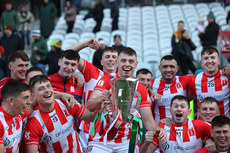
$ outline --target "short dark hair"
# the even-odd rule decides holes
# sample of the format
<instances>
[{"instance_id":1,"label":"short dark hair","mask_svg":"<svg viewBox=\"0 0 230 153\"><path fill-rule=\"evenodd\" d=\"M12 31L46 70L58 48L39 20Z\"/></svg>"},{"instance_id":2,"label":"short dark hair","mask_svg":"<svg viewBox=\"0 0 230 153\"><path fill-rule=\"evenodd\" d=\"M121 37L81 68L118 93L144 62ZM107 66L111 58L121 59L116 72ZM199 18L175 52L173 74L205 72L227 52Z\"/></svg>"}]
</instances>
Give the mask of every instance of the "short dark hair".
<instances>
[{"instance_id":1,"label":"short dark hair","mask_svg":"<svg viewBox=\"0 0 230 153\"><path fill-rule=\"evenodd\" d=\"M180 20L179 22L178 20L178 25L181 23L185 24L184 23L184 21Z\"/></svg>"},{"instance_id":2,"label":"short dark hair","mask_svg":"<svg viewBox=\"0 0 230 153\"><path fill-rule=\"evenodd\" d=\"M43 71L38 67L31 67L31 68L27 70L26 75L26 80L27 78L29 73L34 71L38 72L37 71L42 73L43 75Z\"/></svg>"},{"instance_id":3,"label":"short dark hair","mask_svg":"<svg viewBox=\"0 0 230 153\"><path fill-rule=\"evenodd\" d=\"M60 59L67 58L65 59L71 60L75 60L79 61L80 60L80 56L79 56L78 52L71 49L70 49L63 51L60 57Z\"/></svg>"},{"instance_id":4,"label":"short dark hair","mask_svg":"<svg viewBox=\"0 0 230 153\"><path fill-rule=\"evenodd\" d=\"M190 107L190 103L187 97L186 97L182 95L177 95L173 97L171 101L170 107L172 107L172 105L174 101L174 100L185 101L187 102L189 109Z\"/></svg>"},{"instance_id":5,"label":"short dark hair","mask_svg":"<svg viewBox=\"0 0 230 153\"><path fill-rule=\"evenodd\" d=\"M8 63L13 62L17 59L21 59L23 61L29 61L29 57L28 56L24 51L21 51L17 50L19 51L14 51L9 54L8 59Z\"/></svg>"},{"instance_id":6,"label":"short dark hair","mask_svg":"<svg viewBox=\"0 0 230 153\"><path fill-rule=\"evenodd\" d=\"M209 46L209 47L204 48L201 53L201 56L205 54L206 53L209 55L215 53L217 53L219 57L219 53L218 50L214 47Z\"/></svg>"},{"instance_id":7,"label":"short dark hair","mask_svg":"<svg viewBox=\"0 0 230 153\"><path fill-rule=\"evenodd\" d=\"M136 77L140 74L151 74L151 76L153 76L151 71L145 68L141 68L143 69L139 69L136 73Z\"/></svg>"},{"instance_id":8,"label":"short dark hair","mask_svg":"<svg viewBox=\"0 0 230 153\"><path fill-rule=\"evenodd\" d=\"M133 49L129 47L126 47L124 48L120 51L119 56L121 53L131 56L135 55L136 56L137 56L136 51Z\"/></svg>"},{"instance_id":9,"label":"short dark hair","mask_svg":"<svg viewBox=\"0 0 230 153\"><path fill-rule=\"evenodd\" d=\"M108 47L102 50L102 55L106 52L111 52L118 53L117 49L113 47Z\"/></svg>"},{"instance_id":10,"label":"short dark hair","mask_svg":"<svg viewBox=\"0 0 230 153\"><path fill-rule=\"evenodd\" d=\"M177 60L173 57L175 56L170 55L166 55L162 57L160 62L163 60L171 60L169 61L174 60L176 61Z\"/></svg>"},{"instance_id":11,"label":"short dark hair","mask_svg":"<svg viewBox=\"0 0 230 153\"><path fill-rule=\"evenodd\" d=\"M121 40L121 36L119 34L115 34L114 37L114 41L116 38L120 38Z\"/></svg>"},{"instance_id":12,"label":"short dark hair","mask_svg":"<svg viewBox=\"0 0 230 153\"><path fill-rule=\"evenodd\" d=\"M228 125L230 128L230 119L228 117L224 116L216 116L216 118L215 116L211 122L212 128L215 126L221 127L225 125Z\"/></svg>"},{"instance_id":13,"label":"short dark hair","mask_svg":"<svg viewBox=\"0 0 230 153\"><path fill-rule=\"evenodd\" d=\"M207 97L205 98L200 102L200 106L204 103L216 103L219 109L219 103L215 98L211 97Z\"/></svg>"},{"instance_id":14,"label":"short dark hair","mask_svg":"<svg viewBox=\"0 0 230 153\"><path fill-rule=\"evenodd\" d=\"M6 4L4 5L11 4L13 3L9 0L8 0L4 3Z\"/></svg>"},{"instance_id":15,"label":"short dark hair","mask_svg":"<svg viewBox=\"0 0 230 153\"><path fill-rule=\"evenodd\" d=\"M20 81L14 80L10 80L12 81L8 81L2 88L1 93L3 101L10 97L12 97L17 98L22 92L30 90L29 86L26 84Z\"/></svg>"},{"instance_id":16,"label":"short dark hair","mask_svg":"<svg viewBox=\"0 0 230 153\"><path fill-rule=\"evenodd\" d=\"M39 75L32 77L29 83L29 86L32 93L34 90L34 88L35 84L39 82L40 83L49 81L50 82L49 78L47 76L43 75Z\"/></svg>"}]
</instances>

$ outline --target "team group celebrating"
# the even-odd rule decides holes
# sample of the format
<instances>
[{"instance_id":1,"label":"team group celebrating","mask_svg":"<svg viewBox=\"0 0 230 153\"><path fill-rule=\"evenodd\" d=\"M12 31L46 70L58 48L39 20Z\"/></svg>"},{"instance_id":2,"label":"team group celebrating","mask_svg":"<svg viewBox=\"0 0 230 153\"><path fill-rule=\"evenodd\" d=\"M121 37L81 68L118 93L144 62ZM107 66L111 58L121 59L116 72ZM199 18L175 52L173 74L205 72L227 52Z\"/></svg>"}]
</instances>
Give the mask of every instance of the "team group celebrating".
<instances>
[{"instance_id":1,"label":"team group celebrating","mask_svg":"<svg viewBox=\"0 0 230 153\"><path fill-rule=\"evenodd\" d=\"M78 53L84 48L98 49L99 45L97 39L91 39L71 46L62 52L61 56L57 63L60 67L57 73L45 77L39 68L33 67L29 69L29 59L26 53L22 51L16 51L9 55L8 60L8 67L11 73L8 77L3 79L0 83L1 92L0 123L0 152L13 153L21 152L30 153L35 153L39 152L46 153L57 152L64 153L75 152L79 153L83 152L94 153L129 153L130 139L137 139L134 148L135 153L171 152L192 153L218 152L225 153L230 152L230 102L229 91L230 87L229 72L229 68L218 69L220 62L219 53L217 49L213 47L207 47L202 50L201 55L201 65L205 71L195 75L176 76L178 69L178 65L176 59L171 55L167 55L161 58L159 65L159 70L161 73L161 77L152 79L153 76L150 70L144 68L137 71L136 76L139 81L136 86L136 90L141 96L139 110L134 113L141 117L146 131L145 136L145 141L141 143L141 133L139 129L135 138L131 137L131 132L132 124L123 122L120 117L114 122L110 123L109 113L111 110L111 98L112 94L110 81L110 77L121 78L126 78L135 77L134 72L138 64L136 51L128 47L122 49L119 53L115 48L109 47L102 51L101 65L103 66L103 70L98 69L94 65L80 57ZM198 107L198 119L191 120L187 118L191 114L190 103L195 97L197 99ZM83 74L84 80L74 72L78 69ZM132 101L138 101L135 96Z\"/></svg>"}]
</instances>

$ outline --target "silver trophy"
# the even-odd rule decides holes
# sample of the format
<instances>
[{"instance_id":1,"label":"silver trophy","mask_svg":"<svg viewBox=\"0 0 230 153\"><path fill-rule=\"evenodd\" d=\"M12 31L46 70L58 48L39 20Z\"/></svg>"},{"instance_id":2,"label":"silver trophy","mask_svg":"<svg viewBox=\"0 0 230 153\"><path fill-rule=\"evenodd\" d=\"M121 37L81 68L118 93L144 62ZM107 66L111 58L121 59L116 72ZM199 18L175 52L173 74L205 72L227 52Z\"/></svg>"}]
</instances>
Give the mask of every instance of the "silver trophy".
<instances>
[{"instance_id":1,"label":"silver trophy","mask_svg":"<svg viewBox=\"0 0 230 153\"><path fill-rule=\"evenodd\" d=\"M111 97L112 105L112 112L109 113L112 118L113 121L119 113L120 112L123 122L129 122L129 115L130 115L136 110L134 109L138 109L140 104L140 94L135 92L137 83L138 83L138 79L134 78L121 78L119 79L112 77L111 76L110 80L112 92L112 99ZM137 96L137 100L135 101L133 100L135 93Z\"/></svg>"}]
</instances>

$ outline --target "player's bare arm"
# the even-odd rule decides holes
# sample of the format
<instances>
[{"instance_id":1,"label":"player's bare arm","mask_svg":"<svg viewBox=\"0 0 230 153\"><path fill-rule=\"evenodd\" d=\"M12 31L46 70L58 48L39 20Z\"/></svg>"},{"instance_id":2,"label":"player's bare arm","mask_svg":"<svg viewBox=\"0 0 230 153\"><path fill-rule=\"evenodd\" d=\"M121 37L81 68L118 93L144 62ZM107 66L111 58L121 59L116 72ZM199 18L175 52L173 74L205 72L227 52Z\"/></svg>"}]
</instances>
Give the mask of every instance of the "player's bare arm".
<instances>
[{"instance_id":1,"label":"player's bare arm","mask_svg":"<svg viewBox=\"0 0 230 153\"><path fill-rule=\"evenodd\" d=\"M38 145L26 145L25 149L25 153L37 153L38 151Z\"/></svg>"}]
</instances>

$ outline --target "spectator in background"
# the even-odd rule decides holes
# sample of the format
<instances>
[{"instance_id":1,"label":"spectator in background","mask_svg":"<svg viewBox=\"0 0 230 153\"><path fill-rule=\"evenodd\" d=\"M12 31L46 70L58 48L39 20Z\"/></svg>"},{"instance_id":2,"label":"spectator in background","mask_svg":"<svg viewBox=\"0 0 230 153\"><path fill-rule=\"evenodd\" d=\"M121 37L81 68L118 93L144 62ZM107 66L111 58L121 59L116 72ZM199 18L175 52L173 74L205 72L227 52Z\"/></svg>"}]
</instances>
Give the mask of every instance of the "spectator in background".
<instances>
[{"instance_id":1,"label":"spectator in background","mask_svg":"<svg viewBox=\"0 0 230 153\"><path fill-rule=\"evenodd\" d=\"M118 30L118 25L119 11L119 7L116 0L110 0L111 13L112 23L112 31L117 30Z\"/></svg>"},{"instance_id":2,"label":"spectator in background","mask_svg":"<svg viewBox=\"0 0 230 153\"><path fill-rule=\"evenodd\" d=\"M194 59L193 58L192 51L196 49L196 47L193 42L192 42L190 38L189 33L187 30L182 30L181 33L181 39L179 43L179 48L178 50L179 54L179 58L180 56L178 63L181 67L182 75L184 75L188 74L188 70L191 70L193 73L194 74L196 70L196 68L193 63Z\"/></svg>"},{"instance_id":3,"label":"spectator in background","mask_svg":"<svg viewBox=\"0 0 230 153\"><path fill-rule=\"evenodd\" d=\"M16 11L12 9L12 2L8 1L5 4L6 10L2 13L1 17L1 21L0 22L1 28L3 28L6 26L4 25L11 24L12 26L14 31L17 31L19 24L19 20L18 15Z\"/></svg>"},{"instance_id":4,"label":"spectator in background","mask_svg":"<svg viewBox=\"0 0 230 153\"><path fill-rule=\"evenodd\" d=\"M19 50L23 50L24 46L24 45L19 36L15 33L13 33L13 26L10 24L6 24L4 28L4 34L2 38L0 40L0 46L1 44L5 51L5 52L1 58L0 63L1 66L4 72L4 76L7 76L8 74L7 70L8 68L8 64L7 59L9 54L12 52Z\"/></svg>"},{"instance_id":5,"label":"spectator in background","mask_svg":"<svg viewBox=\"0 0 230 153\"><path fill-rule=\"evenodd\" d=\"M100 0L94 0L94 8L92 9L92 13L93 17L96 22L96 26L94 27L93 32L95 33L99 31L100 31L101 26L103 18L104 18L104 12L103 14L104 6L101 2Z\"/></svg>"},{"instance_id":6,"label":"spectator in background","mask_svg":"<svg viewBox=\"0 0 230 153\"><path fill-rule=\"evenodd\" d=\"M72 2L69 0L67 0L66 2L65 13L64 11L65 15L65 19L68 27L67 32L68 33L72 32L72 31L74 24L77 13L77 9L73 4L72 6Z\"/></svg>"},{"instance_id":7,"label":"spectator in background","mask_svg":"<svg viewBox=\"0 0 230 153\"><path fill-rule=\"evenodd\" d=\"M48 51L47 45L46 41L43 36L41 36L40 30L33 30L32 32L32 36L34 40L34 42L32 44L32 51L30 59L30 61L33 67L40 67L38 68L42 69L43 73L46 74L46 65L41 62L46 58Z\"/></svg>"},{"instance_id":8,"label":"spectator in background","mask_svg":"<svg viewBox=\"0 0 230 153\"><path fill-rule=\"evenodd\" d=\"M180 67L179 63L179 59L181 58L179 53L178 51L179 47L179 43L181 39L181 31L184 30L184 21L179 21L178 23L178 27L177 31L175 31L171 39L172 52L171 53L174 57L178 63L179 67Z\"/></svg>"},{"instance_id":9,"label":"spectator in background","mask_svg":"<svg viewBox=\"0 0 230 153\"><path fill-rule=\"evenodd\" d=\"M199 33L198 35L200 38L203 48L210 46L211 46L215 47L217 44L217 39L219 31L219 26L215 21L215 17L213 13L213 12L210 11L208 15L207 14L208 23L209 23L207 27L206 28L204 33Z\"/></svg>"},{"instance_id":10,"label":"spectator in background","mask_svg":"<svg viewBox=\"0 0 230 153\"><path fill-rule=\"evenodd\" d=\"M54 28L54 18L57 14L57 10L54 4L48 0L43 0L44 3L40 6L40 10L39 14L40 24L41 34L44 38L48 38L52 32Z\"/></svg>"},{"instance_id":11,"label":"spectator in background","mask_svg":"<svg viewBox=\"0 0 230 153\"><path fill-rule=\"evenodd\" d=\"M122 43L121 36L117 34L115 35L114 36L114 43L115 43L112 47L116 48L118 51L119 52L124 48L126 47L122 45Z\"/></svg>"},{"instance_id":12,"label":"spectator in background","mask_svg":"<svg viewBox=\"0 0 230 153\"><path fill-rule=\"evenodd\" d=\"M57 73L60 67L58 64L58 61L61 55L62 51L61 46L62 48L62 43L61 41L57 41L55 38L53 41L52 39L51 45L51 49L48 53L46 59L44 60L44 64L48 64L48 75L53 75L51 74Z\"/></svg>"},{"instance_id":13,"label":"spectator in background","mask_svg":"<svg viewBox=\"0 0 230 153\"><path fill-rule=\"evenodd\" d=\"M30 47L30 36L31 26L31 22L35 21L34 20L34 17L32 13L29 11L27 11L26 6L27 5L22 5L20 8L20 12L18 12L19 20L20 24L19 25L18 31L21 33L23 42L23 44L25 39L23 38L26 37L27 46Z\"/></svg>"},{"instance_id":14,"label":"spectator in background","mask_svg":"<svg viewBox=\"0 0 230 153\"><path fill-rule=\"evenodd\" d=\"M107 48L106 42L101 38L99 38L98 40L100 47L99 45L99 49L94 52L93 61L92 60L93 65L95 65L98 69L103 70L103 66L101 64L102 55L102 51L106 48Z\"/></svg>"}]
</instances>

